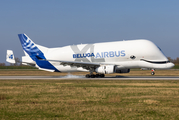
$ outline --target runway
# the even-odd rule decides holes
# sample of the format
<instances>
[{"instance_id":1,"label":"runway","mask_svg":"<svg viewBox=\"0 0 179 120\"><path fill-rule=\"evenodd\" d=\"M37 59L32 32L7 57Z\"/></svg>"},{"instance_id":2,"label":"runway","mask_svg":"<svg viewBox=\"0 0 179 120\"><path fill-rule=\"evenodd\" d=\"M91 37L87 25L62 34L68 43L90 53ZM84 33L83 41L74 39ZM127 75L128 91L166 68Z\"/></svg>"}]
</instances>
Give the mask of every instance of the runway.
<instances>
[{"instance_id":1,"label":"runway","mask_svg":"<svg viewBox=\"0 0 179 120\"><path fill-rule=\"evenodd\" d=\"M179 76L116 76L112 77L98 78L85 78L85 76L79 76L71 75L69 76L0 76L0 80L179 80Z\"/></svg>"}]
</instances>

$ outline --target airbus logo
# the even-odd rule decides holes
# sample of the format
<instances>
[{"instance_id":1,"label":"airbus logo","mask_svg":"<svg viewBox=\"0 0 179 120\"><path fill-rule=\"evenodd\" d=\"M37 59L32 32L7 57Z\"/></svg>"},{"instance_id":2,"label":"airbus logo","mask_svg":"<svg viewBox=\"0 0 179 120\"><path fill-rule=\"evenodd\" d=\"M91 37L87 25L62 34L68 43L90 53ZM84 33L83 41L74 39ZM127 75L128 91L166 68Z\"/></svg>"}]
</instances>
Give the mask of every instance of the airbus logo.
<instances>
[{"instance_id":1,"label":"airbus logo","mask_svg":"<svg viewBox=\"0 0 179 120\"><path fill-rule=\"evenodd\" d=\"M121 57L119 56L124 57L126 55L125 52L125 50L121 50L123 51L115 51L103 52L99 53L98 51L95 57L96 58L108 58L111 57L109 58L114 57Z\"/></svg>"},{"instance_id":2,"label":"airbus logo","mask_svg":"<svg viewBox=\"0 0 179 120\"><path fill-rule=\"evenodd\" d=\"M9 59L13 59L13 55L9 55Z\"/></svg>"},{"instance_id":3,"label":"airbus logo","mask_svg":"<svg viewBox=\"0 0 179 120\"><path fill-rule=\"evenodd\" d=\"M94 50L94 45L92 44L88 44L86 45L80 50L77 45L74 45L70 46L72 50L75 53L71 56L76 60L74 61L85 62L90 62L91 59L91 63L92 62L105 62L105 58L119 57L123 57L126 56L125 50L115 51L109 51L99 52L95 53ZM86 51L90 50L89 51L89 52ZM90 59L88 59L89 57Z\"/></svg>"},{"instance_id":4,"label":"airbus logo","mask_svg":"<svg viewBox=\"0 0 179 120\"><path fill-rule=\"evenodd\" d=\"M73 58L85 58L89 57L102 58L106 58L117 57L121 57L119 56L124 57L126 55L124 50L120 51L116 51L102 52L97 52L95 56L94 53L87 53L77 54L73 54Z\"/></svg>"}]
</instances>

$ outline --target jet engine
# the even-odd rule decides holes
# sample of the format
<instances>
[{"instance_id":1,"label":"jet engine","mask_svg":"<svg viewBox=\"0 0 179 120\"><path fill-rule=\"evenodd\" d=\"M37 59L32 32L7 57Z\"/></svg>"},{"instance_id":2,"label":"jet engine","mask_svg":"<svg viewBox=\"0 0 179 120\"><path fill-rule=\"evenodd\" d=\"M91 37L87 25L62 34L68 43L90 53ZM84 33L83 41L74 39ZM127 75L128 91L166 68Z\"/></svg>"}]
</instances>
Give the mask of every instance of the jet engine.
<instances>
[{"instance_id":1,"label":"jet engine","mask_svg":"<svg viewBox=\"0 0 179 120\"><path fill-rule=\"evenodd\" d=\"M117 73L129 73L130 71L130 69L123 68L120 66L111 65L107 65L105 66L101 66L95 69L95 72L102 74L106 74Z\"/></svg>"},{"instance_id":2,"label":"jet engine","mask_svg":"<svg viewBox=\"0 0 179 120\"><path fill-rule=\"evenodd\" d=\"M127 69L121 66L115 66L115 73L129 73L130 71L130 69Z\"/></svg>"}]
</instances>

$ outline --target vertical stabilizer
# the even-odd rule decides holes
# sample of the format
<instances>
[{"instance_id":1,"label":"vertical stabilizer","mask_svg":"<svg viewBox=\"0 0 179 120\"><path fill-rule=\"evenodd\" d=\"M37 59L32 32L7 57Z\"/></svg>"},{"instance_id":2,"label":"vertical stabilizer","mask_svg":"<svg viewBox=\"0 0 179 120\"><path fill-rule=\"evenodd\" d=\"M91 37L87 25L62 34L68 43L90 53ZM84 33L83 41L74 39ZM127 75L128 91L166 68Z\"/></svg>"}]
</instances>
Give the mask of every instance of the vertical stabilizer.
<instances>
[{"instance_id":1,"label":"vertical stabilizer","mask_svg":"<svg viewBox=\"0 0 179 120\"><path fill-rule=\"evenodd\" d=\"M14 65L15 61L14 55L12 50L7 50L6 61L10 63L13 63Z\"/></svg>"},{"instance_id":2,"label":"vertical stabilizer","mask_svg":"<svg viewBox=\"0 0 179 120\"><path fill-rule=\"evenodd\" d=\"M25 52L26 54L27 52L26 57L27 55L28 54L32 60L36 62L36 63L40 68L53 70L54 71L59 71L48 61L46 61L46 58L44 54L48 51L48 48L35 44L26 34L18 34L22 47Z\"/></svg>"},{"instance_id":3,"label":"vertical stabilizer","mask_svg":"<svg viewBox=\"0 0 179 120\"><path fill-rule=\"evenodd\" d=\"M45 58L43 53L42 52L32 40L25 34L18 34L23 50L32 58L32 60L36 61L36 58L37 56L43 59Z\"/></svg>"}]
</instances>

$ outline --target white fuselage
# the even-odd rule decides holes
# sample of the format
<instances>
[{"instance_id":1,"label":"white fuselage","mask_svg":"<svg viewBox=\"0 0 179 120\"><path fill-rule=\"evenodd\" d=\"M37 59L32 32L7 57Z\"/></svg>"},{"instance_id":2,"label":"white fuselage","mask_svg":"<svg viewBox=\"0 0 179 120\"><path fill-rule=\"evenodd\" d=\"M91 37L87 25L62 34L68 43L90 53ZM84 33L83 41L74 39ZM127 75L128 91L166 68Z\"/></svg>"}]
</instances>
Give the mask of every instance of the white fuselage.
<instances>
[{"instance_id":1,"label":"white fuselage","mask_svg":"<svg viewBox=\"0 0 179 120\"><path fill-rule=\"evenodd\" d=\"M174 66L174 64L168 61L166 57L162 52L153 42L146 40L131 40L127 41L107 42L103 43L87 44L84 44L68 46L57 48L49 48L48 51L44 52L44 54L47 60L55 60L74 61L83 62L98 63L108 65L114 65L118 66L122 69L140 68L159 69L168 69ZM53 65L60 71L62 72L81 71L86 71L85 69L81 68L60 65L59 63L55 62L49 62Z\"/></svg>"}]
</instances>

